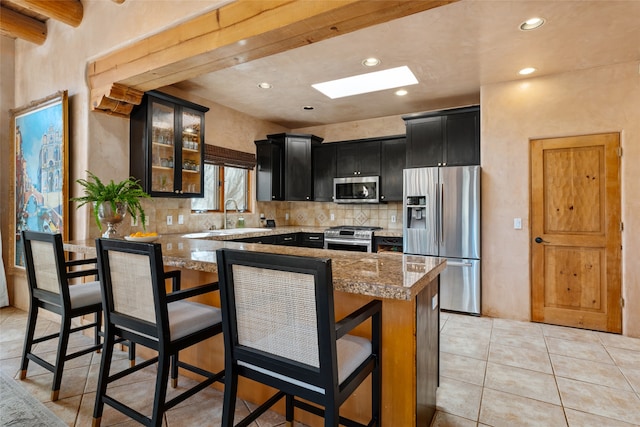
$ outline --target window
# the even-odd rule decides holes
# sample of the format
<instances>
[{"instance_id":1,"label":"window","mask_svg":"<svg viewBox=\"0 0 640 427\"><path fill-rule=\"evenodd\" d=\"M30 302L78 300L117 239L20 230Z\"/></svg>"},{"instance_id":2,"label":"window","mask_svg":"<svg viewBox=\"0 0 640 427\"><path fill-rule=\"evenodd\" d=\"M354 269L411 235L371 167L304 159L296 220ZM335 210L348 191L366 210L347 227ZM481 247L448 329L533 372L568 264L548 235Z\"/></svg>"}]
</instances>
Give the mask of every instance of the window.
<instances>
[{"instance_id":1,"label":"window","mask_svg":"<svg viewBox=\"0 0 640 427\"><path fill-rule=\"evenodd\" d=\"M204 198L191 198L191 209L197 211L223 211L225 201L232 199L237 203L239 211L248 211L248 170L246 169L225 166L221 166L205 163L204 168ZM234 210L236 205L230 203L228 208ZM224 194L222 194L222 188L224 188Z\"/></svg>"}]
</instances>

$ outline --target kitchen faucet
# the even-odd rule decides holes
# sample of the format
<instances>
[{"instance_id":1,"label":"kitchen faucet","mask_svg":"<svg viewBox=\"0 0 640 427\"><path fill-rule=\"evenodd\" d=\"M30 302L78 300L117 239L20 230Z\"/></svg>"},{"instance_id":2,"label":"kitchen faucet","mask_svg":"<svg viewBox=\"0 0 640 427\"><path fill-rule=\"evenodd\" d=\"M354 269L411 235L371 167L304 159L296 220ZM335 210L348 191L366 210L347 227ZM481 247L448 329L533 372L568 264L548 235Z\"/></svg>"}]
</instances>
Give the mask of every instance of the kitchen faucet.
<instances>
[{"instance_id":1,"label":"kitchen faucet","mask_svg":"<svg viewBox=\"0 0 640 427\"><path fill-rule=\"evenodd\" d=\"M227 206L231 201L235 205L235 209L237 213L239 211L237 203L234 199L228 199L225 201L224 208L224 221L223 228L226 229L228 228L227 223Z\"/></svg>"}]
</instances>

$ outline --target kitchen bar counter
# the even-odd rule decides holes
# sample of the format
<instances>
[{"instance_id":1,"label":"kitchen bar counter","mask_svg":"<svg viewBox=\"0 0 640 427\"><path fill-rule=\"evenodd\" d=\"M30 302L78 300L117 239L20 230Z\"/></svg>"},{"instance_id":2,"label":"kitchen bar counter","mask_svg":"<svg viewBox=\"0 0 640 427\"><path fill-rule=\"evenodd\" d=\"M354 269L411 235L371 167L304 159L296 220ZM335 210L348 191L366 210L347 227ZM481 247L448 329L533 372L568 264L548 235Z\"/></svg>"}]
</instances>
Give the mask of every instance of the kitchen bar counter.
<instances>
[{"instance_id":1,"label":"kitchen bar counter","mask_svg":"<svg viewBox=\"0 0 640 427\"><path fill-rule=\"evenodd\" d=\"M215 251L220 248L230 248L284 254L331 258L333 276L335 311L336 317L340 318L375 298L382 301L383 336L382 341L382 426L418 426L429 425L435 412L436 394L439 371L439 274L445 269L446 261L440 258L384 253L369 253L199 239L188 239L176 234L159 237L157 242L162 244L164 265L180 268L183 273L183 287L216 280L217 270ZM222 337L216 337L180 353L185 361L214 370L220 370L225 365ZM370 415L370 381L367 380L341 408L341 414L365 422ZM262 402L273 393L256 383L240 382L239 397L255 403ZM66 251L95 256L94 240L65 242L64 247ZM301 411L296 411L296 419L309 426L322 426L320 418ZM198 302L219 306L219 298L216 294ZM369 327L358 327L353 334L370 337ZM137 353L144 357L152 357L141 348ZM283 414L284 404L274 408Z\"/></svg>"},{"instance_id":2,"label":"kitchen bar counter","mask_svg":"<svg viewBox=\"0 0 640 427\"><path fill-rule=\"evenodd\" d=\"M256 234L252 232L239 235L213 237L208 239L188 239L179 234L162 236L156 241L162 244L164 264L168 266L213 273L217 273L216 257L215 250L222 248L229 248L282 254L332 258L334 290L382 298L404 300L412 300L429 283L438 276L445 267L445 261L440 258L410 255L398 256L398 254L339 251L298 247L224 241L223 239L243 237ZM64 247L67 251L95 256L94 240L65 242Z\"/></svg>"}]
</instances>

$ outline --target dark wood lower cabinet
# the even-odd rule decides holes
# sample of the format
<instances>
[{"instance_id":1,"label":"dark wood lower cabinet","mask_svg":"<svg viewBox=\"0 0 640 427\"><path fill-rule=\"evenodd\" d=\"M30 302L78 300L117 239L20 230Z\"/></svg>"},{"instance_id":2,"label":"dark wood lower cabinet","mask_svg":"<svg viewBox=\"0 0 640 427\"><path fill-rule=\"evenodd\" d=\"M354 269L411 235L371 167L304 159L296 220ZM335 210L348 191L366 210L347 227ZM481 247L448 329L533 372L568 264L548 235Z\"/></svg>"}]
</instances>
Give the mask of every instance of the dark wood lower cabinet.
<instances>
[{"instance_id":1,"label":"dark wood lower cabinet","mask_svg":"<svg viewBox=\"0 0 640 427\"><path fill-rule=\"evenodd\" d=\"M436 393L439 382L439 332L440 328L439 321L440 317L439 300L439 276L417 295L416 308L416 372L418 380L416 384L416 426L429 426L436 412Z\"/></svg>"}]
</instances>

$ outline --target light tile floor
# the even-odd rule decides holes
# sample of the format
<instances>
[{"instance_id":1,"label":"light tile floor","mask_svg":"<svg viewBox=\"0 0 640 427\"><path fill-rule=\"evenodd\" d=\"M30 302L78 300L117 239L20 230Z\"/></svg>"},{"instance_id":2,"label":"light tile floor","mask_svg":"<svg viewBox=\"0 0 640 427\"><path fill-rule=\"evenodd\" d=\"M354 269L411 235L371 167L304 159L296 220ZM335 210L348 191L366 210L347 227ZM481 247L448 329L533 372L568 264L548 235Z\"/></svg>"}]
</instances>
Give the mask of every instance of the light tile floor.
<instances>
[{"instance_id":1,"label":"light tile floor","mask_svg":"<svg viewBox=\"0 0 640 427\"><path fill-rule=\"evenodd\" d=\"M543 324L441 313L441 380L437 395L438 412L431 426L571 426L592 427L640 426L640 340L618 335Z\"/></svg>"},{"instance_id":2,"label":"light tile floor","mask_svg":"<svg viewBox=\"0 0 640 427\"><path fill-rule=\"evenodd\" d=\"M616 335L541 324L441 313L441 380L437 395L438 411L432 426L608 426L640 426L640 340ZM70 426L90 427L100 354L91 354L67 363L58 402L49 401L51 374L31 362L26 380L19 383ZM222 394L213 388L200 393L167 412L164 425L168 427L220 426ZM0 309L0 370L17 379L26 321L26 312L11 307ZM119 384L121 392L145 405L154 386L153 372L142 370L130 382ZM105 406L102 426L130 427L138 424ZM270 411L252 425L259 427L284 425L284 418ZM37 334L55 330L57 323L39 320ZM238 416L248 411L249 403L240 401L236 408ZM127 365L126 354L120 353L113 364ZM87 337L79 336L73 339L74 346L86 341ZM41 345L41 349L53 353L54 347ZM393 425L392 421L384 427L406 427Z\"/></svg>"}]
</instances>

